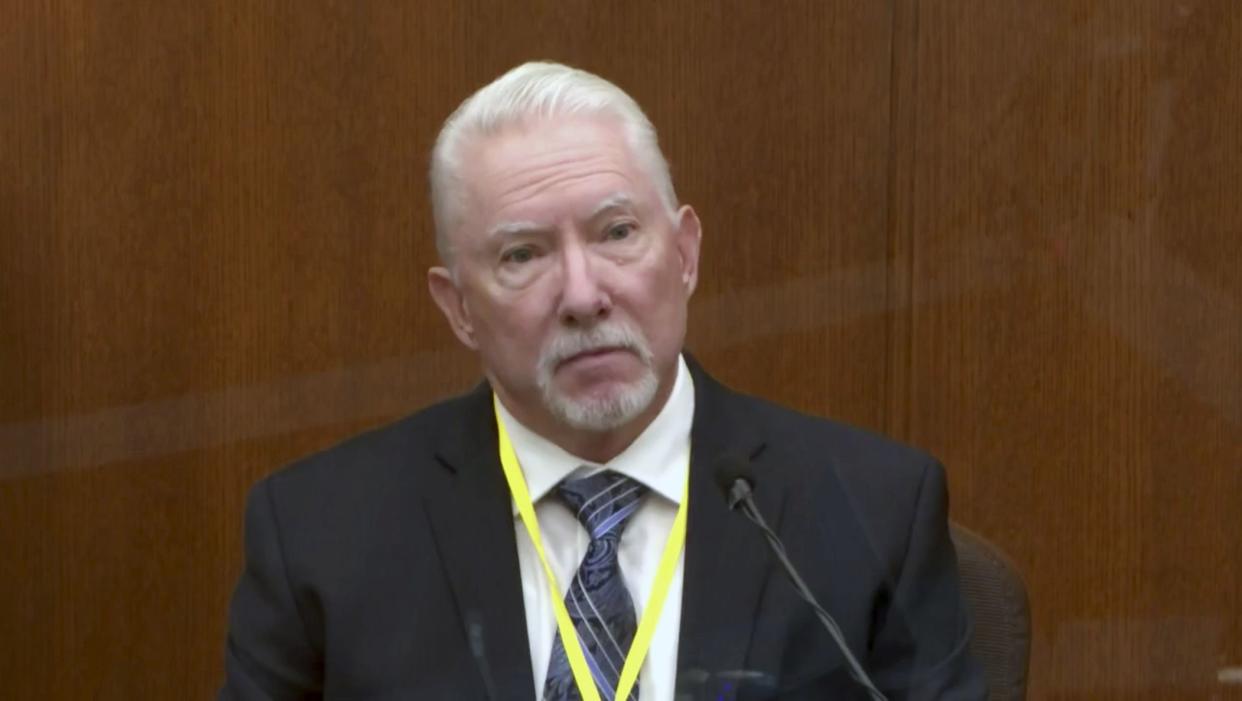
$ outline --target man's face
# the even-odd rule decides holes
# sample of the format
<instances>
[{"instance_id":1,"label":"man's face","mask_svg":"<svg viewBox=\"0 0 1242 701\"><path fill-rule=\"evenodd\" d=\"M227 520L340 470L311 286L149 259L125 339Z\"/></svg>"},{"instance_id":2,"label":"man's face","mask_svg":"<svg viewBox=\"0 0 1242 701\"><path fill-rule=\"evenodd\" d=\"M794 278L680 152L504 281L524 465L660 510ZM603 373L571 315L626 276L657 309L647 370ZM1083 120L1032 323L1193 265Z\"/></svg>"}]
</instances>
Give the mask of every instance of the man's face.
<instances>
[{"instance_id":1,"label":"man's face","mask_svg":"<svg viewBox=\"0 0 1242 701\"><path fill-rule=\"evenodd\" d=\"M462 149L463 181L467 183L458 228L450 233L455 279L443 268L430 271L430 289L463 343L478 351L492 384L520 419L584 430L607 431L628 423L670 390L685 334L687 303L696 279L700 223L690 207L669 213L650 177L636 161L618 122L606 117L573 117L539 121L476 140Z\"/></svg>"}]
</instances>

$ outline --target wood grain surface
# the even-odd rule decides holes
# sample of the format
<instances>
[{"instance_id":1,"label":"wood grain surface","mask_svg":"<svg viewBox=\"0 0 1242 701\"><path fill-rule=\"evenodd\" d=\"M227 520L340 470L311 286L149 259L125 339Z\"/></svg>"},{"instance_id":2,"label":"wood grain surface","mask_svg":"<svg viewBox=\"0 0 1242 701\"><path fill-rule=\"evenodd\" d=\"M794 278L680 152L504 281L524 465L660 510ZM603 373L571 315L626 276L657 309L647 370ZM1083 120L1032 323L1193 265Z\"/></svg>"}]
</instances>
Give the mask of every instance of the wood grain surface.
<instances>
[{"instance_id":1,"label":"wood grain surface","mask_svg":"<svg viewBox=\"0 0 1242 701\"><path fill-rule=\"evenodd\" d=\"M658 126L681 198L697 207L705 227L701 285L692 306L690 349L720 378L744 390L893 435L935 452L949 467L954 517L1004 547L1025 570L1036 625L1030 689L1034 699L1204 699L1242 693L1217 681L1219 669L1242 665L1242 376L1242 128L1242 7L1231 0L1039 2L968 0L655 2L151 3L0 2L0 677L4 699L174 699L210 696L221 679L226 605L240 566L241 507L249 484L288 461L473 385L477 364L457 345L425 292L424 272L434 255L424 169L439 122L472 90L520 61L549 57L599 72L631 92Z\"/></svg>"},{"instance_id":2,"label":"wood grain surface","mask_svg":"<svg viewBox=\"0 0 1242 701\"><path fill-rule=\"evenodd\" d=\"M1219 685L1218 670L1242 664L1242 374L1242 209L1235 191L1242 172L1242 5L1225 2L1101 2L919 2L912 206L904 213L911 239L910 363L905 438L940 455L950 466L956 517L1001 545L1023 566L1030 586L1035 630L1030 691L1033 698L1127 699L1224 698L1242 691Z\"/></svg>"}]
</instances>

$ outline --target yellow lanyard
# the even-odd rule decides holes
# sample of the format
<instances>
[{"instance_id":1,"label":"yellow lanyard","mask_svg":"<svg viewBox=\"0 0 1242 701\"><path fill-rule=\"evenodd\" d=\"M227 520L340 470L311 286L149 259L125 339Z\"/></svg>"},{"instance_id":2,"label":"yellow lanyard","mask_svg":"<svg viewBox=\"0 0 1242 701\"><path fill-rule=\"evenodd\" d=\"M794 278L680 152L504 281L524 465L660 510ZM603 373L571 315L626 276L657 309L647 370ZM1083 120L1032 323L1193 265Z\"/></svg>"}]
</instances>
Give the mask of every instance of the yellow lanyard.
<instances>
[{"instance_id":1,"label":"yellow lanyard","mask_svg":"<svg viewBox=\"0 0 1242 701\"><path fill-rule=\"evenodd\" d=\"M522 520L543 566L552 596L559 631L582 701L600 701L600 695L588 668L572 621L567 611L553 572L545 555L538 523L522 472L499 411L498 400L494 395L500 459L505 476ZM689 470L687 466L683 497L661 557L653 587L620 675L615 700L625 701L629 696L651 642L684 544L688 500Z\"/></svg>"}]
</instances>

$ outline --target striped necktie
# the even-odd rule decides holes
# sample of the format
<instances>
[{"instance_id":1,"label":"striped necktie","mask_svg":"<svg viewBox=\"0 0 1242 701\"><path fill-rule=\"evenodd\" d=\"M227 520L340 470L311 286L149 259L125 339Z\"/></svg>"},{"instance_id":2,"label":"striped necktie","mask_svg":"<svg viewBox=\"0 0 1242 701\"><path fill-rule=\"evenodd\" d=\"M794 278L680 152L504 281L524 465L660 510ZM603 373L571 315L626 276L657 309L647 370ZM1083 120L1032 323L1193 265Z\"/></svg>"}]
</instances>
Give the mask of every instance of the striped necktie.
<instances>
[{"instance_id":1,"label":"striped necktie","mask_svg":"<svg viewBox=\"0 0 1242 701\"><path fill-rule=\"evenodd\" d=\"M590 536L588 548L565 597L565 605L572 620L587 664L604 701L613 701L622 668L636 629L635 607L623 580L618 561L618 543L626 524L638 508L647 488L626 476L610 471L603 471L587 478L564 481L557 486L557 494L575 514ZM544 688L544 701L578 701L580 697L560 635L556 635ZM638 687L636 683L628 699L638 701Z\"/></svg>"}]
</instances>

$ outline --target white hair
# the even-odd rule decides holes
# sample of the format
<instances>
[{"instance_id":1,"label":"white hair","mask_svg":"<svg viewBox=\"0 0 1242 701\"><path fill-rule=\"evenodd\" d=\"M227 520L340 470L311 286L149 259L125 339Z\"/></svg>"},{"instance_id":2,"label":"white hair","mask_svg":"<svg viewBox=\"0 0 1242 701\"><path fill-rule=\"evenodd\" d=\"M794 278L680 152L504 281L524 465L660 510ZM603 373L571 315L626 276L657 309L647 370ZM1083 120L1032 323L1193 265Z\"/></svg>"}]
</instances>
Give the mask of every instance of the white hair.
<instances>
[{"instance_id":1,"label":"white hair","mask_svg":"<svg viewBox=\"0 0 1242 701\"><path fill-rule=\"evenodd\" d=\"M463 188L460 155L463 146L469 139L496 134L503 129L537 120L577 114L612 116L620 120L634 155L653 181L665 207L672 215L678 206L668 165L659 147L656 130L639 106L629 95L610 82L586 71L551 62L528 62L510 70L466 99L446 120L433 147L429 175L437 247L441 260L447 264L451 259L450 233L458 223Z\"/></svg>"}]
</instances>

